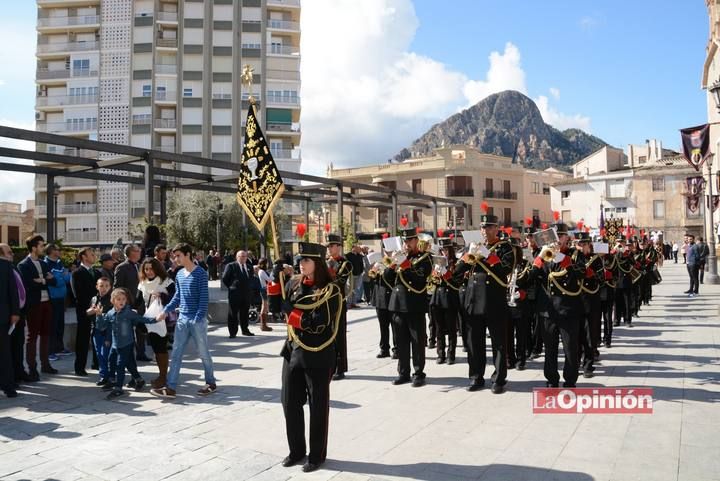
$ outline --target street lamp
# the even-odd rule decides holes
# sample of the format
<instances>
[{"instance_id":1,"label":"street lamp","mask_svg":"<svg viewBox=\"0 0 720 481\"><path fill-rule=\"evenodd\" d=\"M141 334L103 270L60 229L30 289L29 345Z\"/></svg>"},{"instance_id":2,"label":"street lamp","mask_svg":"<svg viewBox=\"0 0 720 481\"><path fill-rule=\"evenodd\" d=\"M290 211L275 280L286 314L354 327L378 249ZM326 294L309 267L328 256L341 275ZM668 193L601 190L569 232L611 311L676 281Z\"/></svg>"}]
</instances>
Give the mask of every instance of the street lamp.
<instances>
[{"instance_id":1,"label":"street lamp","mask_svg":"<svg viewBox=\"0 0 720 481\"><path fill-rule=\"evenodd\" d=\"M217 202L216 219L216 251L221 253L221 244L220 229L221 223L220 218L222 213L223 205L218 198Z\"/></svg>"},{"instance_id":2,"label":"street lamp","mask_svg":"<svg viewBox=\"0 0 720 481\"><path fill-rule=\"evenodd\" d=\"M715 242L714 217L713 206L713 178L712 167L715 154L709 156L707 161L708 167L708 201L706 207L706 216L708 227L706 231L707 235L707 241L709 249L709 253L707 261L708 265L708 274L705 279L710 284L716 284L720 283L717 271L717 262ZM720 91L720 87L717 83L713 85L714 90L713 93L714 97ZM716 143L716 152L720 152L720 138ZM715 97L717 102L719 98Z\"/></svg>"},{"instance_id":3,"label":"street lamp","mask_svg":"<svg viewBox=\"0 0 720 481\"><path fill-rule=\"evenodd\" d=\"M712 96L715 103L716 107L719 113L720 111L720 79L717 80L717 81L710 86L708 90L709 90Z\"/></svg>"},{"instance_id":4,"label":"street lamp","mask_svg":"<svg viewBox=\"0 0 720 481\"><path fill-rule=\"evenodd\" d=\"M58 241L58 232L57 228L58 222L58 205L59 189L62 187L56 182L54 182L53 197L54 197L53 208L53 225L51 226L53 235L53 241Z\"/></svg>"}]
</instances>

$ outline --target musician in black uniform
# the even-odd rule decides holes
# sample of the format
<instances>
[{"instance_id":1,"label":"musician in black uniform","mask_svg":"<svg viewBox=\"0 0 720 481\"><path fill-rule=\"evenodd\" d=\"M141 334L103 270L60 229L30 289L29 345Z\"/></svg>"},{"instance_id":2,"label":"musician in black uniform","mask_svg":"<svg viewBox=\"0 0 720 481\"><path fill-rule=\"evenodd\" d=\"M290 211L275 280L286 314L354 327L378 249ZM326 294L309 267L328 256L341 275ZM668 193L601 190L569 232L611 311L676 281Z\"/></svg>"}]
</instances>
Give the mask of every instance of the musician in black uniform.
<instances>
[{"instance_id":1,"label":"musician in black uniform","mask_svg":"<svg viewBox=\"0 0 720 481\"><path fill-rule=\"evenodd\" d=\"M512 322L512 328L509 340L509 348L510 366L514 366L519 370L525 370L527 359L532 350L528 342L532 340L531 332L534 310L535 288L534 284L529 282L529 272L533 264L526 259L525 260L519 238L511 237L510 241L515 251L517 261L514 271L516 275L516 287L514 291L509 291L509 303ZM514 351L513 350L513 335L515 340Z\"/></svg>"},{"instance_id":2,"label":"musician in black uniform","mask_svg":"<svg viewBox=\"0 0 720 481\"><path fill-rule=\"evenodd\" d=\"M644 236L643 243L641 265L643 273L642 298L644 304L649 306L649 303L652 299L652 286L656 283L655 270L659 255L651 240Z\"/></svg>"},{"instance_id":3,"label":"musician in black uniform","mask_svg":"<svg viewBox=\"0 0 720 481\"><path fill-rule=\"evenodd\" d=\"M642 269L643 253L640 247L638 238L634 236L630 245L630 249L632 253L634 272L633 271L632 288L632 315L639 318L639 313L642 297L641 287L643 282L644 273Z\"/></svg>"},{"instance_id":4,"label":"musician in black uniform","mask_svg":"<svg viewBox=\"0 0 720 481\"><path fill-rule=\"evenodd\" d=\"M305 459L306 449L303 405L309 400L310 414L309 442L310 450L302 471L309 472L316 470L326 459L328 435L329 387L336 361L335 342L338 331L344 298L338 286L332 282L331 275L325 262L326 248L320 244L299 243L300 273L287 284L283 309L287 315L288 337L282 349L283 361L281 398L285 417L289 454L281 464L287 468Z\"/></svg>"},{"instance_id":5,"label":"musician in black uniform","mask_svg":"<svg viewBox=\"0 0 720 481\"><path fill-rule=\"evenodd\" d=\"M543 336L544 324L537 309L537 301L539 293L536 283L529 283L527 287L527 299L530 304L531 312L531 343L529 347L531 351L530 359L536 359L542 354L543 346ZM530 259L534 260L539 255L541 248L536 242L533 234L537 231L536 227L532 226L528 228L527 243L531 255Z\"/></svg>"},{"instance_id":6,"label":"musician in black uniform","mask_svg":"<svg viewBox=\"0 0 720 481\"><path fill-rule=\"evenodd\" d=\"M581 324L579 349L583 368L583 377L588 378L593 377L594 369L593 363L597 361L599 357L598 345L600 340L601 324L601 317L600 286L604 277L603 262L599 255L594 253L589 233L579 231L576 235L577 243L586 271L582 284L582 298L584 314Z\"/></svg>"},{"instance_id":7,"label":"musician in black uniform","mask_svg":"<svg viewBox=\"0 0 720 481\"><path fill-rule=\"evenodd\" d=\"M348 282L352 275L352 265L342 254L342 237L337 234L328 234L327 239L328 257L327 261L329 270L334 282L339 288L343 296L342 311L339 329L336 340L336 347L337 357L336 370L333 376L333 380L343 380L348 369L347 348L347 293L352 292L352 288L348 291Z\"/></svg>"},{"instance_id":8,"label":"musician in black uniform","mask_svg":"<svg viewBox=\"0 0 720 481\"><path fill-rule=\"evenodd\" d=\"M615 305L615 294L618 277L617 258L614 251L607 254L600 254L603 261L603 278L600 289L600 309L602 313L603 321L603 341L606 348L610 348L612 343L613 319L613 312ZM607 238L602 240L607 243Z\"/></svg>"},{"instance_id":9,"label":"musician in black uniform","mask_svg":"<svg viewBox=\"0 0 720 481\"><path fill-rule=\"evenodd\" d=\"M393 258L397 261L384 270L383 277L393 288L389 303L389 309L392 314L396 332L398 355L398 369L399 377L393 381L394 386L411 382L410 369L410 359L411 349L414 370L412 381L413 387L424 386L426 376L424 372L426 331L425 330L425 315L428 309L427 294L427 282L432 270L432 263L429 253L418 251L418 238L416 229L401 229L404 242L405 259L395 254Z\"/></svg>"},{"instance_id":10,"label":"musician in black uniform","mask_svg":"<svg viewBox=\"0 0 720 481\"><path fill-rule=\"evenodd\" d=\"M389 301L393 286L388 283L382 275L382 272L385 267L383 263L377 263L370 268L369 275L373 288L373 295L372 297L379 323L380 331L380 342L379 344L380 350L376 358L384 358L392 356L392 359L397 359L397 344L396 340L395 327L392 321L392 314L388 309ZM390 335L392 332L392 352L390 344Z\"/></svg>"},{"instance_id":11,"label":"musician in black uniform","mask_svg":"<svg viewBox=\"0 0 720 481\"><path fill-rule=\"evenodd\" d=\"M456 357L459 299L458 300L459 282L451 277L457 261L452 239L448 238L439 238L438 243L442 249L443 256L445 260L446 266L434 266L430 282L435 286L430 298L430 310L436 325L437 347L437 364L445 363L454 364Z\"/></svg>"},{"instance_id":12,"label":"musician in black uniform","mask_svg":"<svg viewBox=\"0 0 720 481\"><path fill-rule=\"evenodd\" d=\"M615 254L618 271L618 279L616 284L615 299L615 315L614 326L619 326L621 318L627 326L631 326L632 318L632 274L634 267L634 260L630 251L625 245L626 241L625 236L622 235L617 238L617 245L615 250Z\"/></svg>"},{"instance_id":13,"label":"musician in black uniform","mask_svg":"<svg viewBox=\"0 0 720 481\"><path fill-rule=\"evenodd\" d=\"M558 244L554 250L545 246L533 263L532 275L536 278L540 288L548 295L547 317L543 316L545 353L544 366L547 387L559 387L558 358L558 349L561 336L565 358L563 371L564 387L575 387L578 375L578 341L580 320L585 315L581 298L582 290L582 281L586 270L578 258L578 252L569 246L569 237L567 225L559 221L553 227L557 232Z\"/></svg>"},{"instance_id":14,"label":"musician in black uniform","mask_svg":"<svg viewBox=\"0 0 720 481\"><path fill-rule=\"evenodd\" d=\"M469 252L457 263L454 274L455 283L466 279L466 288L463 307L466 311L468 324L467 330L469 375L471 383L467 390L474 391L482 389L485 383L484 377L486 361L486 328L490 333L492 344L493 362L495 370L491 377L492 385L492 393L503 393L507 375L506 343L507 325L511 321L507 299L508 277L514 268L515 254L509 242L498 240L497 216L484 214L481 219L481 229L485 232L487 243L484 249L476 249L475 253Z\"/></svg>"}]
</instances>

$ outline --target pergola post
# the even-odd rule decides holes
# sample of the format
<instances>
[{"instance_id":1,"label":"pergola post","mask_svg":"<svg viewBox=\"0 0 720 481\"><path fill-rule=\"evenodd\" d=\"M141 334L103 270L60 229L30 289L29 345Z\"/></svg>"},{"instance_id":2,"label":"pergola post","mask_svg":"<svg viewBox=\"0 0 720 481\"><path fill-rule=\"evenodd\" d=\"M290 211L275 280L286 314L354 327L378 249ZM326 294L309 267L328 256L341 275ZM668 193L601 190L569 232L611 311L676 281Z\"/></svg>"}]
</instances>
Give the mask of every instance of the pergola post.
<instances>
[{"instance_id":1,"label":"pergola post","mask_svg":"<svg viewBox=\"0 0 720 481\"><path fill-rule=\"evenodd\" d=\"M154 173L153 158L151 153L148 153L144 165L145 173L144 171L145 200L145 207L147 222L152 225L154 222Z\"/></svg>"},{"instance_id":2,"label":"pergola post","mask_svg":"<svg viewBox=\"0 0 720 481\"><path fill-rule=\"evenodd\" d=\"M469 224L468 220L469 212L468 205L467 203L463 203L464 212L463 219L463 230L467 230Z\"/></svg>"},{"instance_id":3,"label":"pergola post","mask_svg":"<svg viewBox=\"0 0 720 481\"><path fill-rule=\"evenodd\" d=\"M167 186L160 186L160 224L165 225L167 222Z\"/></svg>"},{"instance_id":4,"label":"pergola post","mask_svg":"<svg viewBox=\"0 0 720 481\"><path fill-rule=\"evenodd\" d=\"M433 199L432 203L433 219L433 235L437 240L438 232L438 210L437 201Z\"/></svg>"},{"instance_id":5,"label":"pergola post","mask_svg":"<svg viewBox=\"0 0 720 481\"><path fill-rule=\"evenodd\" d=\"M47 200L46 205L47 213L46 211L47 225L47 243L55 242L57 235L57 221L55 215L55 177L52 175L47 175L46 180Z\"/></svg>"},{"instance_id":6,"label":"pergola post","mask_svg":"<svg viewBox=\"0 0 720 481\"><path fill-rule=\"evenodd\" d=\"M390 227L393 235L397 232L398 212L397 195L394 190L391 195L391 203L392 207Z\"/></svg>"},{"instance_id":7,"label":"pergola post","mask_svg":"<svg viewBox=\"0 0 720 481\"><path fill-rule=\"evenodd\" d=\"M310 227L310 222L309 203L310 203L308 199L307 198L304 202L304 222L306 226L306 230L309 231ZM318 238L317 243L321 243L319 235L318 234Z\"/></svg>"},{"instance_id":8,"label":"pergola post","mask_svg":"<svg viewBox=\"0 0 720 481\"><path fill-rule=\"evenodd\" d=\"M346 234L343 231L343 211L344 207L343 200L343 186L340 182L337 185L337 217L338 233L343 236Z\"/></svg>"}]
</instances>

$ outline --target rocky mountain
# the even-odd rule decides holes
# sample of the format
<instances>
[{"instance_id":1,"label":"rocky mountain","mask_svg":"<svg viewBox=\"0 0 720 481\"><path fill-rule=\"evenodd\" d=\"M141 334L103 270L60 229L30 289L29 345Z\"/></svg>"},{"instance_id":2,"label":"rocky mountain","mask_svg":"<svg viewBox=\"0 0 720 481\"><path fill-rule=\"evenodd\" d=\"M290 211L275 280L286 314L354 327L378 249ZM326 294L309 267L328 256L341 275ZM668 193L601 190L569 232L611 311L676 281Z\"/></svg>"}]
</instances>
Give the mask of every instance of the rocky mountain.
<instances>
[{"instance_id":1,"label":"rocky mountain","mask_svg":"<svg viewBox=\"0 0 720 481\"><path fill-rule=\"evenodd\" d=\"M433 149L442 145L465 144L474 146L483 152L512 157L518 162L532 168L566 167L608 144L602 140L579 129L570 129L560 131L545 123L537 106L530 98L516 91L505 91L490 96L471 107L435 125L409 147L395 156L395 160L402 161L414 155L422 155L431 153Z\"/></svg>"}]
</instances>

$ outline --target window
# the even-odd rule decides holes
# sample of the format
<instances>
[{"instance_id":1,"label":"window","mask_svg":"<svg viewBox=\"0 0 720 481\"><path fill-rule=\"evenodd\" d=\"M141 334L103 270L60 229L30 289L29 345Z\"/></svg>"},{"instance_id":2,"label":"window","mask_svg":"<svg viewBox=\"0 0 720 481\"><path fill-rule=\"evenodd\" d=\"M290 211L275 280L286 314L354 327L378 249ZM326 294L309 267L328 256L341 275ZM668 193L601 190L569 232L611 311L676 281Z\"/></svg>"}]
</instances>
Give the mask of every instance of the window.
<instances>
[{"instance_id":1,"label":"window","mask_svg":"<svg viewBox=\"0 0 720 481\"><path fill-rule=\"evenodd\" d=\"M532 182L531 185L531 192L534 194L540 194L540 183L538 182Z\"/></svg>"},{"instance_id":2,"label":"window","mask_svg":"<svg viewBox=\"0 0 720 481\"><path fill-rule=\"evenodd\" d=\"M184 88L183 91L183 97L191 97L193 96L193 92L192 88Z\"/></svg>"},{"instance_id":3,"label":"window","mask_svg":"<svg viewBox=\"0 0 720 481\"><path fill-rule=\"evenodd\" d=\"M503 193L506 194L510 194L511 188L511 184L509 180L504 180L503 183Z\"/></svg>"},{"instance_id":4,"label":"window","mask_svg":"<svg viewBox=\"0 0 720 481\"><path fill-rule=\"evenodd\" d=\"M533 219L536 218L540 218L540 211L537 209L533 209L532 211L532 215Z\"/></svg>"},{"instance_id":5,"label":"window","mask_svg":"<svg viewBox=\"0 0 720 481\"><path fill-rule=\"evenodd\" d=\"M386 208L378 208L377 211L378 216L378 220L377 227L382 228L390 228L389 222L390 216L390 209Z\"/></svg>"},{"instance_id":6,"label":"window","mask_svg":"<svg viewBox=\"0 0 720 481\"><path fill-rule=\"evenodd\" d=\"M145 97L150 97L151 95L151 85L143 85L142 90L142 96Z\"/></svg>"},{"instance_id":7,"label":"window","mask_svg":"<svg viewBox=\"0 0 720 481\"><path fill-rule=\"evenodd\" d=\"M550 195L550 189L549 184L543 183L542 186L542 194L545 195Z\"/></svg>"},{"instance_id":8,"label":"window","mask_svg":"<svg viewBox=\"0 0 720 481\"><path fill-rule=\"evenodd\" d=\"M486 183L485 190L488 192L492 192L494 188L493 185L493 179L489 178L486 178Z\"/></svg>"},{"instance_id":9,"label":"window","mask_svg":"<svg viewBox=\"0 0 720 481\"><path fill-rule=\"evenodd\" d=\"M413 179L412 182L412 192L417 193L422 193L422 179Z\"/></svg>"},{"instance_id":10,"label":"window","mask_svg":"<svg viewBox=\"0 0 720 481\"><path fill-rule=\"evenodd\" d=\"M638 158L638 162L639 164L643 164L646 163L647 159L647 156L639 156Z\"/></svg>"},{"instance_id":11,"label":"window","mask_svg":"<svg viewBox=\"0 0 720 481\"><path fill-rule=\"evenodd\" d=\"M85 71L85 72L89 71L89 59L76 59L74 60L73 61L73 71L77 72L80 71Z\"/></svg>"},{"instance_id":12,"label":"window","mask_svg":"<svg viewBox=\"0 0 720 481\"><path fill-rule=\"evenodd\" d=\"M448 207L448 221L447 223L448 227L453 226L459 227L461 226L465 226L465 215L464 208L459 206L454 207Z\"/></svg>"},{"instance_id":13,"label":"window","mask_svg":"<svg viewBox=\"0 0 720 481\"><path fill-rule=\"evenodd\" d=\"M389 188L389 189L396 190L397 188L396 181L382 181L377 183L379 184L378 185Z\"/></svg>"},{"instance_id":14,"label":"window","mask_svg":"<svg viewBox=\"0 0 720 481\"><path fill-rule=\"evenodd\" d=\"M446 179L446 190L448 196L466 196L470 197L474 195L472 184L472 176L448 176Z\"/></svg>"},{"instance_id":15,"label":"window","mask_svg":"<svg viewBox=\"0 0 720 481\"><path fill-rule=\"evenodd\" d=\"M508 226L512 224L511 216L512 216L511 212L511 208L504 208L503 215L503 221L506 226Z\"/></svg>"},{"instance_id":16,"label":"window","mask_svg":"<svg viewBox=\"0 0 720 481\"><path fill-rule=\"evenodd\" d=\"M653 201L653 218L656 219L664 219L665 215L665 202L662 200L657 200Z\"/></svg>"},{"instance_id":17,"label":"window","mask_svg":"<svg viewBox=\"0 0 720 481\"><path fill-rule=\"evenodd\" d=\"M570 197L570 191L568 190L564 190L562 191L561 192L561 198L565 199Z\"/></svg>"},{"instance_id":18,"label":"window","mask_svg":"<svg viewBox=\"0 0 720 481\"><path fill-rule=\"evenodd\" d=\"M413 209L412 212L412 222L413 222L415 226L421 227L422 225L422 209Z\"/></svg>"},{"instance_id":19,"label":"window","mask_svg":"<svg viewBox=\"0 0 720 481\"><path fill-rule=\"evenodd\" d=\"M664 177L653 177L652 182L652 189L654 192L663 191L665 190Z\"/></svg>"}]
</instances>

